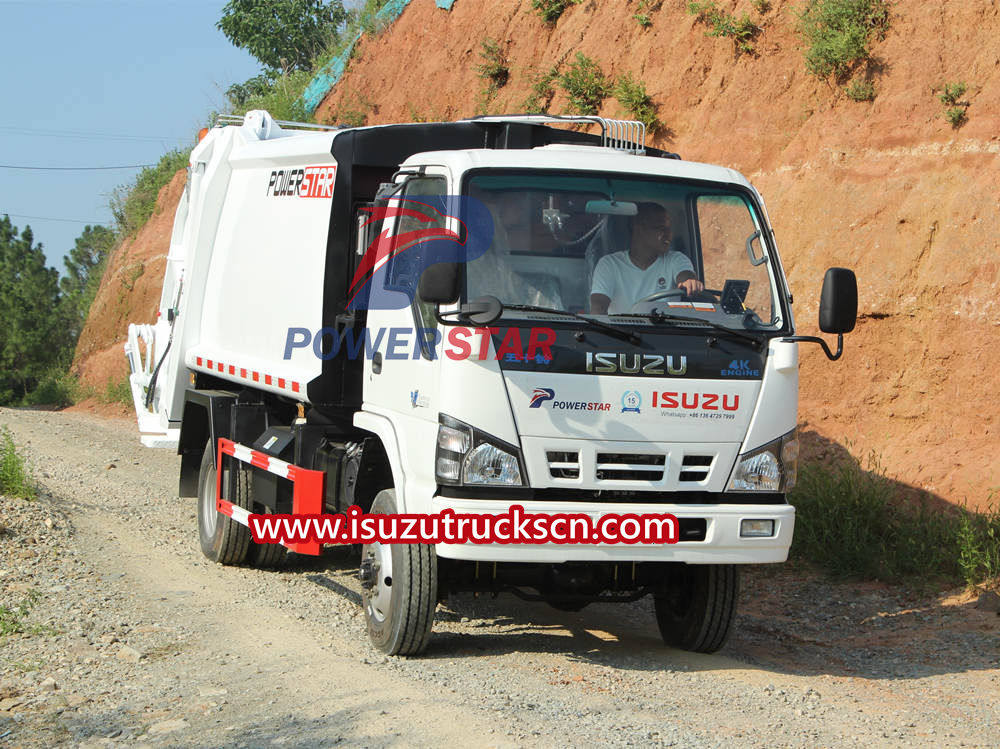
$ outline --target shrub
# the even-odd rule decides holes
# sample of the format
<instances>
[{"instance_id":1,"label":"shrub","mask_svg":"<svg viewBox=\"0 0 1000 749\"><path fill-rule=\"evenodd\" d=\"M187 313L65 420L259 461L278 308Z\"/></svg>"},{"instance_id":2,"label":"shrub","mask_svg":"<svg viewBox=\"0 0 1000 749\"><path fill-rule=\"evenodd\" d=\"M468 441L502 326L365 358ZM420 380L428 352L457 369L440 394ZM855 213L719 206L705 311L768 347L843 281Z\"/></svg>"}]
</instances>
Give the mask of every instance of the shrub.
<instances>
[{"instance_id":1,"label":"shrub","mask_svg":"<svg viewBox=\"0 0 1000 749\"><path fill-rule=\"evenodd\" d=\"M652 24L652 19L649 12L659 10L662 5L662 0L639 0L637 11L632 17L644 28L649 28Z\"/></svg>"},{"instance_id":2,"label":"shrub","mask_svg":"<svg viewBox=\"0 0 1000 749\"><path fill-rule=\"evenodd\" d=\"M883 38L889 26L889 13L885 0L809 0L799 16L798 31L809 46L805 54L807 70L822 79L833 76L838 80L845 79L858 63L872 59L869 47L872 37Z\"/></svg>"},{"instance_id":3,"label":"shrub","mask_svg":"<svg viewBox=\"0 0 1000 749\"><path fill-rule=\"evenodd\" d=\"M876 92L874 84L867 81L858 80L845 87L844 91L847 97L856 102L867 101L871 101L875 98Z\"/></svg>"},{"instance_id":4,"label":"shrub","mask_svg":"<svg viewBox=\"0 0 1000 749\"><path fill-rule=\"evenodd\" d=\"M532 7L545 22L550 24L554 24L567 8L573 4L579 4L583 0L532 0Z\"/></svg>"},{"instance_id":5,"label":"shrub","mask_svg":"<svg viewBox=\"0 0 1000 749\"><path fill-rule=\"evenodd\" d=\"M242 114L252 110L267 110L276 120L307 121L311 118L301 102L301 96L312 77L309 72L299 70L272 76L264 75L229 89L230 100L233 113ZM239 97L230 95L234 90L238 89ZM259 79L259 83L247 85Z\"/></svg>"},{"instance_id":6,"label":"shrub","mask_svg":"<svg viewBox=\"0 0 1000 749\"><path fill-rule=\"evenodd\" d=\"M559 76L559 80L569 97L570 103L575 112L585 115L592 115L597 113L604 100L612 91L612 82L606 77L598 64L578 51L575 61L569 65L567 71Z\"/></svg>"},{"instance_id":7,"label":"shrub","mask_svg":"<svg viewBox=\"0 0 1000 749\"><path fill-rule=\"evenodd\" d=\"M127 236L135 233L144 226L153 213L160 190L172 179L176 172L188 165L190 151L177 149L165 153L155 166L143 168L133 183L116 188L112 193L110 207L119 234Z\"/></svg>"},{"instance_id":8,"label":"shrub","mask_svg":"<svg viewBox=\"0 0 1000 749\"><path fill-rule=\"evenodd\" d=\"M959 80L958 82L946 83L942 86L942 90L939 94L939 99L943 105L958 105L962 96L964 96L968 89L967 84Z\"/></svg>"},{"instance_id":9,"label":"shrub","mask_svg":"<svg viewBox=\"0 0 1000 749\"><path fill-rule=\"evenodd\" d=\"M772 7L772 3L768 0L753 0L752 4L756 12L762 15L766 14L770 11Z\"/></svg>"},{"instance_id":10,"label":"shrub","mask_svg":"<svg viewBox=\"0 0 1000 749\"><path fill-rule=\"evenodd\" d=\"M487 91L490 96L494 95L501 88L507 84L510 76L510 71L507 59L501 51L498 41L489 37L481 43L480 56L483 62L475 68L478 75L487 83Z\"/></svg>"},{"instance_id":11,"label":"shrub","mask_svg":"<svg viewBox=\"0 0 1000 749\"><path fill-rule=\"evenodd\" d=\"M10 431L5 427L0 427L0 494L13 498L34 499L36 495L35 489L30 479L30 475L23 458L17 451Z\"/></svg>"},{"instance_id":12,"label":"shrub","mask_svg":"<svg viewBox=\"0 0 1000 749\"><path fill-rule=\"evenodd\" d=\"M626 73L618 81L615 87L615 95L617 99L633 118L645 124L647 131L654 132L659 128L660 124L656 114L656 108L651 98L646 91L644 83L640 81L636 81L630 73Z\"/></svg>"},{"instance_id":13,"label":"shrub","mask_svg":"<svg viewBox=\"0 0 1000 749\"><path fill-rule=\"evenodd\" d=\"M967 111L965 107L961 106L947 108L944 113L944 117L953 128L957 128L964 124L967 120Z\"/></svg>"},{"instance_id":14,"label":"shrub","mask_svg":"<svg viewBox=\"0 0 1000 749\"><path fill-rule=\"evenodd\" d=\"M985 513L975 513L962 508L933 508L924 497L915 504L900 503L892 483L886 476L876 456L871 454L864 468L855 461L829 466L814 464L802 466L798 484L788 497L796 507L796 526L792 549L793 556L816 564L837 577L892 580L907 579L925 582L963 580L970 585L1000 573L1000 513L992 508Z\"/></svg>"},{"instance_id":15,"label":"shrub","mask_svg":"<svg viewBox=\"0 0 1000 749\"><path fill-rule=\"evenodd\" d=\"M55 369L43 377L35 388L23 398L23 405L30 406L51 406L62 408L72 405L83 397L83 391L78 382L72 375L65 371Z\"/></svg>"},{"instance_id":16,"label":"shrub","mask_svg":"<svg viewBox=\"0 0 1000 749\"><path fill-rule=\"evenodd\" d=\"M557 66L553 66L549 71L534 77L529 95L522 104L522 108L526 113L537 114L547 113L555 92L554 84L559 77Z\"/></svg>"},{"instance_id":17,"label":"shrub","mask_svg":"<svg viewBox=\"0 0 1000 749\"><path fill-rule=\"evenodd\" d=\"M744 53L753 54L755 50L754 41L762 29L745 13L739 17L720 9L713 0L694 1L688 3L688 12L696 16L697 21L709 26L706 36L717 37L727 37L733 40L737 54Z\"/></svg>"}]
</instances>

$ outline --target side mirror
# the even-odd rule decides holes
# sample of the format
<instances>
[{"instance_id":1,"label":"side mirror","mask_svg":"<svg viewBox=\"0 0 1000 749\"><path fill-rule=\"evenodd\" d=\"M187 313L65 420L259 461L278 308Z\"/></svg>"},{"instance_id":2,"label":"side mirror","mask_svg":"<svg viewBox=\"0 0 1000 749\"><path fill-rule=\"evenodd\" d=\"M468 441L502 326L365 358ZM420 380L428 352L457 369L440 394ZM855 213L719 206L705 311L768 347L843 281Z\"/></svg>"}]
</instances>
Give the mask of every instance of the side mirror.
<instances>
[{"instance_id":1,"label":"side mirror","mask_svg":"<svg viewBox=\"0 0 1000 749\"><path fill-rule=\"evenodd\" d=\"M828 269L824 279L819 310L819 327L822 332L836 334L848 333L854 330L857 318L858 297L856 276L852 270L834 267Z\"/></svg>"},{"instance_id":2,"label":"side mirror","mask_svg":"<svg viewBox=\"0 0 1000 749\"><path fill-rule=\"evenodd\" d=\"M460 276L460 263L445 262L433 264L424 270L418 284L418 294L423 301L436 304L450 304L456 302L460 296L459 282Z\"/></svg>"},{"instance_id":3,"label":"side mirror","mask_svg":"<svg viewBox=\"0 0 1000 749\"><path fill-rule=\"evenodd\" d=\"M837 350L833 353L822 338L810 336L791 336L780 339L785 342L807 342L819 344L828 358L835 361L839 359L843 352L843 335L855 329L857 317L857 283L855 273L848 269L834 267L827 270L824 280L819 311L819 326L822 332L837 334Z\"/></svg>"}]
</instances>

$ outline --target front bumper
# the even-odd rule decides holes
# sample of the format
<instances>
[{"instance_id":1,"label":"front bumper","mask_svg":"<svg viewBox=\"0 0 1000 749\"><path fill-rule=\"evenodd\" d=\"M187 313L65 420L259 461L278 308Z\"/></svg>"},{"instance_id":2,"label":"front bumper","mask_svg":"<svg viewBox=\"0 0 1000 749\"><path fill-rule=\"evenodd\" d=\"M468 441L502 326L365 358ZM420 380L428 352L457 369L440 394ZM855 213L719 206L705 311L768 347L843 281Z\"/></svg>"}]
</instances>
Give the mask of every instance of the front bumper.
<instances>
[{"instance_id":1,"label":"front bumper","mask_svg":"<svg viewBox=\"0 0 1000 749\"><path fill-rule=\"evenodd\" d=\"M704 504L612 504L593 502L460 499L435 496L432 501L433 512L438 513L446 509L463 514L498 514L506 512L512 504L520 504L527 513L584 513L596 520L606 515L633 513L638 514L669 513L679 518L703 518L706 522L705 540L699 541L683 541L673 544L611 544L605 545L583 544L440 544L435 547L439 557L463 560L494 562L561 563L572 561L639 562L668 561L698 564L755 564L784 562L787 558L794 528L795 508L788 504L734 505ZM775 519L775 535L768 538L740 538L740 521L748 519Z\"/></svg>"}]
</instances>

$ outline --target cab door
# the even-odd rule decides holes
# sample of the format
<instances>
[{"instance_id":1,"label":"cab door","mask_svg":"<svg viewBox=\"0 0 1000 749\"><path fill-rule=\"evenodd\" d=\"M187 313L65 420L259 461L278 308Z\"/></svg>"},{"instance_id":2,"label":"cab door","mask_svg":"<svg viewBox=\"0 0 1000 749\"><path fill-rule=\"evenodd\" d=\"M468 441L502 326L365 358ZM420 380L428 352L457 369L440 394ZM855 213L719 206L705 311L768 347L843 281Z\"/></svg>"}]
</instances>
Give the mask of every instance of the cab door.
<instances>
[{"instance_id":1,"label":"cab door","mask_svg":"<svg viewBox=\"0 0 1000 749\"><path fill-rule=\"evenodd\" d=\"M431 446L436 439L439 405L439 356L441 348L437 343L441 334L433 305L421 302L416 292L421 266L419 248L402 242L392 248L384 260L384 273L376 274L378 288L372 288L367 316L367 336L363 380L364 409L397 417L404 430L429 439ZM449 195L449 181L444 168L427 168L421 175L408 177L399 193L387 201L390 215L382 225L382 232L397 237L440 226L457 230L457 226L447 226L456 219L428 210L422 215L412 208L435 202L430 197ZM414 297L411 303L400 306L401 289L409 289Z\"/></svg>"}]
</instances>

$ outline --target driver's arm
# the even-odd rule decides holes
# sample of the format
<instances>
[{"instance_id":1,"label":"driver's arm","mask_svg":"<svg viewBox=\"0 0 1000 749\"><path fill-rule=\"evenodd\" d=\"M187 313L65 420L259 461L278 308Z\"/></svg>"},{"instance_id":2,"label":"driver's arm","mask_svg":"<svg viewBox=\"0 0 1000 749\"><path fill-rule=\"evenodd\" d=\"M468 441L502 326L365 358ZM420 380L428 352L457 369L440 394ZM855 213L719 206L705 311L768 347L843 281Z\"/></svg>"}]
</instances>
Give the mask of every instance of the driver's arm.
<instances>
[{"instance_id":1,"label":"driver's arm","mask_svg":"<svg viewBox=\"0 0 1000 749\"><path fill-rule=\"evenodd\" d=\"M600 259L594 271L590 299L590 310L592 314L607 314L615 289L614 275L610 263L609 257L605 256Z\"/></svg>"},{"instance_id":2,"label":"driver's arm","mask_svg":"<svg viewBox=\"0 0 1000 749\"><path fill-rule=\"evenodd\" d=\"M690 271L682 271L676 275L675 284L676 287L684 290L687 296L704 290L704 284Z\"/></svg>"},{"instance_id":3,"label":"driver's arm","mask_svg":"<svg viewBox=\"0 0 1000 749\"><path fill-rule=\"evenodd\" d=\"M590 297L590 312L593 314L607 314L610 306L611 299L603 294L597 293L592 293Z\"/></svg>"}]
</instances>

